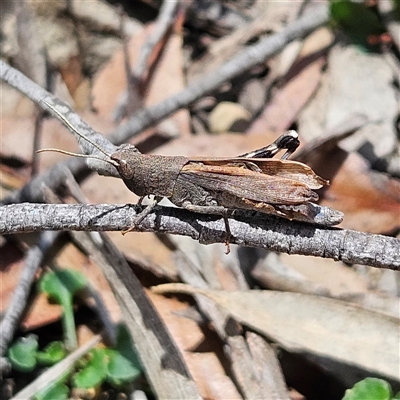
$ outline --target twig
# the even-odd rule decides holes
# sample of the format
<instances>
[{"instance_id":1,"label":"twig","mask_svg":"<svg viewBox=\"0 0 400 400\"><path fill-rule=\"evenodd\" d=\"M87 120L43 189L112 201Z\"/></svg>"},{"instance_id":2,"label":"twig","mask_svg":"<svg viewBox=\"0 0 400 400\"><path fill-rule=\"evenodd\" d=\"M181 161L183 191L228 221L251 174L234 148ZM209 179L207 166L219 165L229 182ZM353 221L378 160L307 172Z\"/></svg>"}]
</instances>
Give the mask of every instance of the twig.
<instances>
[{"instance_id":1,"label":"twig","mask_svg":"<svg viewBox=\"0 0 400 400\"><path fill-rule=\"evenodd\" d=\"M252 368L256 370L256 375L265 387L264 392L264 396L272 400L288 400L289 398L286 385L279 361L271 345L267 341L267 340L258 334L248 331L246 334L246 341L252 357ZM269 395L265 396L266 392Z\"/></svg>"},{"instance_id":2,"label":"twig","mask_svg":"<svg viewBox=\"0 0 400 400\"><path fill-rule=\"evenodd\" d=\"M145 129L168 116L179 109L185 107L221 86L225 82L230 80L255 66L260 63L264 62L284 48L291 41L304 37L322 25L328 22L328 5L318 5L311 11L305 14L300 18L289 25L281 32L275 34L262 40L257 44L250 46L243 50L233 58L226 63L220 66L217 71L212 71L184 89L184 90L154 106L139 111L128 120L125 124L118 127L113 136L120 143L128 140L132 135Z\"/></svg>"},{"instance_id":3,"label":"twig","mask_svg":"<svg viewBox=\"0 0 400 400\"><path fill-rule=\"evenodd\" d=\"M81 138L76 132L80 133L93 142L97 144L102 148L109 153L115 152L116 148L112 143L101 134L95 131L74 112L71 107L49 92L32 81L19 71L13 68L0 59L0 78L25 95L41 107L42 109L47 111L69 128L70 132L74 134L77 141L81 149L84 154L93 154L100 157L105 156L94 147L86 141ZM106 163L96 160L91 160L88 164L99 172L105 175L117 176L115 169ZM80 163L82 168L83 163Z\"/></svg>"},{"instance_id":4,"label":"twig","mask_svg":"<svg viewBox=\"0 0 400 400\"><path fill-rule=\"evenodd\" d=\"M135 338L135 346L154 392L160 397L175 398L193 396L192 389L193 385L181 354L170 337L166 328L156 310L149 300L141 284L132 271L123 255L110 240L107 235L101 233L93 234L89 236L83 232L71 232L78 245L82 248L96 261L112 288L124 316L124 320L133 338ZM108 325L108 335L112 340L115 328L109 319L107 309L98 306L99 316L105 315L102 319L105 329ZM79 202L87 202L85 196L72 176L69 180L69 188ZM165 352L168 348L168 364L175 367L177 375L164 371L163 366L166 360ZM92 295L95 299L99 296L92 290ZM182 382L182 376L186 377L188 381ZM149 349L153 350L149 354Z\"/></svg>"},{"instance_id":5,"label":"twig","mask_svg":"<svg viewBox=\"0 0 400 400\"><path fill-rule=\"evenodd\" d=\"M42 262L47 252L53 245L59 234L59 232L45 232L40 236L38 244L30 248L27 254L25 265L17 286L12 297L11 301L6 310L3 318L0 324L0 356L4 355L10 343L17 328L18 322L25 309L30 290L35 278L36 273Z\"/></svg>"},{"instance_id":6,"label":"twig","mask_svg":"<svg viewBox=\"0 0 400 400\"><path fill-rule=\"evenodd\" d=\"M130 72L128 69L127 80L127 89L120 96L114 112L114 121L119 122L126 116L137 110L132 108L131 104L138 105L142 102L138 99L131 96L137 97L143 94L136 91L137 85L144 85L145 81L149 81L144 76L149 63L149 59L157 45L170 29L174 21L174 17L180 2L179 0L173 1L164 0L155 23L154 29L152 33L147 39L146 43L142 47L138 58L134 66ZM128 51L124 47L124 54L125 62L129 63L128 59L129 55Z\"/></svg>"},{"instance_id":7,"label":"twig","mask_svg":"<svg viewBox=\"0 0 400 400\"><path fill-rule=\"evenodd\" d=\"M38 167L39 167L37 150L39 149L41 138L42 127L44 115L43 111L39 108L39 112L37 112L35 116L34 131L33 147L32 152L32 156L31 177L35 176L38 172Z\"/></svg>"},{"instance_id":8,"label":"twig","mask_svg":"<svg viewBox=\"0 0 400 400\"><path fill-rule=\"evenodd\" d=\"M250 216L244 212L245 221L241 219L241 213L237 212L236 219L230 219L229 223L233 237L231 243L245 246L261 248L292 254L310 255L383 268L400 270L400 240L391 237L349 230L323 228L294 221L289 221L271 216ZM118 231L129 228L137 214L134 207L125 205L61 205L23 203L0 207L0 233L13 233L50 230ZM189 236L203 244L224 243L226 234L224 221L219 217L192 213L182 209L158 206L142 223L141 230L146 231L168 233Z\"/></svg>"},{"instance_id":9,"label":"twig","mask_svg":"<svg viewBox=\"0 0 400 400\"><path fill-rule=\"evenodd\" d=\"M260 62L264 62L281 50L292 40L304 37L311 32L328 21L328 5L320 5L286 27L283 31L266 38L258 43L247 48L223 65L217 71L213 71L200 79L179 93L154 106L141 110L129 119L125 124L118 127L114 133L109 137L111 142L118 144L123 143L135 135L181 108L186 107L196 100L216 89L225 82L241 74ZM56 98L39 86L30 81L22 74L18 73L4 62L0 60L0 78L49 111L41 102L43 99L50 103L55 103ZM93 133L93 129L87 133L88 127L76 114L73 118L69 119L74 126L85 135Z\"/></svg>"},{"instance_id":10,"label":"twig","mask_svg":"<svg viewBox=\"0 0 400 400\"><path fill-rule=\"evenodd\" d=\"M147 40L147 42L142 46L141 51L136 64L132 70L132 74L138 77L142 76L145 73L149 58L154 50L154 48L159 42L174 23L174 17L178 8L180 4L180 0L172 1L164 0L160 8L158 16L155 22L154 30Z\"/></svg>"},{"instance_id":11,"label":"twig","mask_svg":"<svg viewBox=\"0 0 400 400\"><path fill-rule=\"evenodd\" d=\"M105 234L100 233L99 238L95 243L81 242L85 249L94 259L101 268L112 288L123 314L124 320L135 342L135 347L140 358L149 382L157 398L189 399L195 399L199 397L182 356L171 338L165 325L147 296L142 285L135 275L122 254Z\"/></svg>"}]
</instances>

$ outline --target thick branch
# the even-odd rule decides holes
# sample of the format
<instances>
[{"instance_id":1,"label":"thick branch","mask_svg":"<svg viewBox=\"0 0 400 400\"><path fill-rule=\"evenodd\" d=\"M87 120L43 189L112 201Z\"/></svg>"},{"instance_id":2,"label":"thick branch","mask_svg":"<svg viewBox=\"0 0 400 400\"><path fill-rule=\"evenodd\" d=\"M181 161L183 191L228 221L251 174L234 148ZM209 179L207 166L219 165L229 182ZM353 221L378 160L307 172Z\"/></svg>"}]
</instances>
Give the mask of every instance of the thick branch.
<instances>
[{"instance_id":1,"label":"thick branch","mask_svg":"<svg viewBox=\"0 0 400 400\"><path fill-rule=\"evenodd\" d=\"M400 270L400 241L396 238L348 230L322 228L303 223L285 220L268 215L256 216L238 212L236 218L229 219L232 236L231 243L252 247L265 248L270 250L292 254L310 255L341 260L348 263L356 263L389 269ZM116 231L128 228L137 214L134 206L124 205L79 205L49 205L26 203L0 207L0 232L5 234L49 230L59 230ZM224 243L226 237L224 221L219 217L192 213L182 209L166 207L157 207L154 213L148 216L141 225L141 231L160 232L189 236L203 244Z\"/></svg>"}]
</instances>

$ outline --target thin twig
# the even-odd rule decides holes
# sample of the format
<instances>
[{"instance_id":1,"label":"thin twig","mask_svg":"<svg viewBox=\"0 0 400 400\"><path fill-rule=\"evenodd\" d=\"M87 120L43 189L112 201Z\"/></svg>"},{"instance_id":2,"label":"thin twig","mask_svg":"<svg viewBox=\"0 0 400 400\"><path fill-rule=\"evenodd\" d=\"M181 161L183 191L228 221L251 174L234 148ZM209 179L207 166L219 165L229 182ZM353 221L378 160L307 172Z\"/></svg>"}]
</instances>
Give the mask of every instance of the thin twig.
<instances>
[{"instance_id":1,"label":"thin twig","mask_svg":"<svg viewBox=\"0 0 400 400\"><path fill-rule=\"evenodd\" d=\"M124 57L125 61L127 73L127 88L120 96L114 112L114 120L118 122L128 115L137 110L139 107L133 109L132 104L136 106L142 104L141 99L135 98L144 94L135 90L138 86L142 86L150 78L144 76L149 65L149 58L154 52L156 46L167 33L170 29L174 22L174 17L180 1L169 1L165 0L160 8L159 14L154 24L154 29L147 39L146 43L141 48L139 56L132 69L129 71L129 54L124 41Z\"/></svg>"},{"instance_id":2,"label":"thin twig","mask_svg":"<svg viewBox=\"0 0 400 400\"><path fill-rule=\"evenodd\" d=\"M105 234L101 233L96 243L81 242L86 251L91 255L102 270L112 288L122 312L124 321L135 341L135 347L142 363L149 382L157 398L189 399L196 399L200 398L181 354L177 348L162 320L149 299L142 285L135 275L122 254Z\"/></svg>"},{"instance_id":3,"label":"thin twig","mask_svg":"<svg viewBox=\"0 0 400 400\"><path fill-rule=\"evenodd\" d=\"M236 219L228 219L232 234L231 243L292 254L310 255L383 268L400 270L400 240L386 236L341 229L319 227L266 215L251 216L246 213L237 212ZM5 234L36 231L55 230L120 231L129 228L137 214L134 207L127 205L100 204L96 205L62 205L24 203L0 207L0 232ZM226 238L224 221L220 217L193 213L182 209L158 206L141 224L141 231L168 233L189 236L203 244L224 243Z\"/></svg>"},{"instance_id":4,"label":"thin twig","mask_svg":"<svg viewBox=\"0 0 400 400\"><path fill-rule=\"evenodd\" d=\"M123 125L117 128L112 137L119 142L126 142L132 135L145 129L168 116L179 109L188 106L195 101L215 90L224 83L247 71L256 65L266 61L284 48L287 44L296 39L303 38L322 25L328 22L328 5L319 5L286 27L283 31L268 37L253 45L248 47L240 52L233 58L219 67L217 71L211 71L195 82L187 87L176 95L172 96L158 104L139 111L135 114Z\"/></svg>"},{"instance_id":5,"label":"thin twig","mask_svg":"<svg viewBox=\"0 0 400 400\"><path fill-rule=\"evenodd\" d=\"M188 397L192 395L191 389L193 385L181 354L170 337L168 331L154 307L149 300L140 282L136 277L122 254L105 234L99 233L88 236L83 232L71 232L78 245L82 248L92 257L102 270L104 275L112 288L124 316L124 320L135 342L136 349L154 392L160 397L164 396L169 398ZM68 180L68 187L78 201L87 202L85 196L72 176ZM108 336L112 339L115 328L109 320L107 310L98 305L99 316L105 315L102 319L105 329L108 325ZM166 360L164 349L168 349L168 364L175 367L176 372L187 377L187 381L182 383L180 375L173 375L169 372L164 371L163 366ZM92 295L95 301L98 296L95 291L91 291ZM149 354L149 349L153 350Z\"/></svg>"},{"instance_id":6,"label":"thin twig","mask_svg":"<svg viewBox=\"0 0 400 400\"><path fill-rule=\"evenodd\" d=\"M47 252L53 245L59 234L59 232L50 232L45 232L40 236L38 244L30 248L27 254L25 265L17 286L14 292L11 300L0 323L0 356L4 355L11 341L18 326L18 322L25 309L30 291L37 271L41 265Z\"/></svg>"},{"instance_id":7,"label":"thin twig","mask_svg":"<svg viewBox=\"0 0 400 400\"><path fill-rule=\"evenodd\" d=\"M110 141L117 144L123 143L137 134L181 108L185 107L217 88L227 81L250 69L259 63L264 62L284 48L290 42L296 39L304 37L322 25L328 22L328 5L319 5L311 11L289 25L282 31L264 39L255 45L249 46L223 65L216 71L212 71L177 94L154 106L141 110L129 119L125 124L120 126L109 137ZM45 100L50 103L55 103L58 99L39 86L34 84L22 74L16 74L14 70L4 62L0 60L0 79L2 79L50 112L40 100ZM86 135L84 131L88 129L87 125L76 115L70 121L79 130Z\"/></svg>"}]
</instances>

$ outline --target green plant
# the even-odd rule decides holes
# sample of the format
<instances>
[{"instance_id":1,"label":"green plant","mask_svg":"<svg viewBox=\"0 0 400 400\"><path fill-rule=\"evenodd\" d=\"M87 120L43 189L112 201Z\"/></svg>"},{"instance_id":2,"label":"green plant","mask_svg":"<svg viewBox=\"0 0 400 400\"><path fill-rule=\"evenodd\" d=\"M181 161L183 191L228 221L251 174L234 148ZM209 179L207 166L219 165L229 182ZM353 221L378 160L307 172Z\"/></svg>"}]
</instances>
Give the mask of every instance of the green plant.
<instances>
[{"instance_id":1,"label":"green plant","mask_svg":"<svg viewBox=\"0 0 400 400\"><path fill-rule=\"evenodd\" d=\"M74 387L87 389L98 386L106 381L114 387L119 388L137 379L141 374L141 369L139 361L137 357L128 331L124 325L120 325L118 329L117 342L113 348L100 348L92 350L88 355L87 360L80 371L75 374L72 380Z\"/></svg>"},{"instance_id":2,"label":"green plant","mask_svg":"<svg viewBox=\"0 0 400 400\"><path fill-rule=\"evenodd\" d=\"M382 34L386 32L386 29L373 9L362 3L356 3L349 0L344 0L336 1L331 0L330 7L330 14L334 25L339 26L351 39L355 43L367 50L373 50L377 49L373 41L375 38L379 38Z\"/></svg>"},{"instance_id":3,"label":"green plant","mask_svg":"<svg viewBox=\"0 0 400 400\"><path fill-rule=\"evenodd\" d=\"M51 271L43 275L38 285L40 291L47 294L50 299L60 304L63 308L63 312L62 321L66 348L70 351L74 350L77 346L77 342L74 317L73 304L73 298L76 293L87 286L86 278L79 272L73 270L65 269L63 270L59 270Z\"/></svg>"},{"instance_id":4,"label":"green plant","mask_svg":"<svg viewBox=\"0 0 400 400\"><path fill-rule=\"evenodd\" d=\"M400 399L400 392L393 398L392 390L389 383L382 379L374 378L369 377L357 383L350 389L346 390L343 400L396 400Z\"/></svg>"}]
</instances>

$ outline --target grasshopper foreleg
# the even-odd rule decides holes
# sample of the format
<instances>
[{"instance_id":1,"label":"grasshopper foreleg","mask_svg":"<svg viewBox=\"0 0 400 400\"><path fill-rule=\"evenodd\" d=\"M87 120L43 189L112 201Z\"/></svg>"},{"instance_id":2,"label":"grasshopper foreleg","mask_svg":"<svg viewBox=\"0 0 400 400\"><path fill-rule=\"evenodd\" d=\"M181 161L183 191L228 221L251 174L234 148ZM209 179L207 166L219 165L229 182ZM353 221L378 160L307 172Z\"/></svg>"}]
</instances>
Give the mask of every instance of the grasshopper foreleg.
<instances>
[{"instance_id":1,"label":"grasshopper foreleg","mask_svg":"<svg viewBox=\"0 0 400 400\"><path fill-rule=\"evenodd\" d=\"M125 234L135 230L146 217L147 216L148 216L158 203L160 200L161 202L161 197L157 196L155 196L152 202L145 207L136 217L133 222L133 226L125 230L121 231L122 235L126 235ZM144 198L145 197L141 197L138 202L138 205L141 205Z\"/></svg>"}]
</instances>

